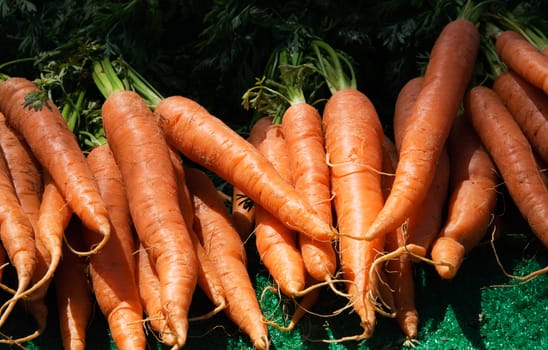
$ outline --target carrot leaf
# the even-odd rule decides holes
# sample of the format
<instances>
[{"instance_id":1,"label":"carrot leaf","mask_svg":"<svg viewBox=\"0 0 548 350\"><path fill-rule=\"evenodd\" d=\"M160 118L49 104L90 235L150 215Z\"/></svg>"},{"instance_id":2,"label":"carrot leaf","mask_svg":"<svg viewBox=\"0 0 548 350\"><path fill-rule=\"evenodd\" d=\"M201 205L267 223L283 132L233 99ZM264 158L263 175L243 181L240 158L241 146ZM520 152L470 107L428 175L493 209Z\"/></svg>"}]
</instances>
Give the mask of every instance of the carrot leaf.
<instances>
[{"instance_id":1,"label":"carrot leaf","mask_svg":"<svg viewBox=\"0 0 548 350\"><path fill-rule=\"evenodd\" d=\"M24 107L31 109L35 111L40 111L44 106L50 110L52 109L48 102L48 95L46 91L42 89L30 92L24 97L24 101L23 103Z\"/></svg>"}]
</instances>

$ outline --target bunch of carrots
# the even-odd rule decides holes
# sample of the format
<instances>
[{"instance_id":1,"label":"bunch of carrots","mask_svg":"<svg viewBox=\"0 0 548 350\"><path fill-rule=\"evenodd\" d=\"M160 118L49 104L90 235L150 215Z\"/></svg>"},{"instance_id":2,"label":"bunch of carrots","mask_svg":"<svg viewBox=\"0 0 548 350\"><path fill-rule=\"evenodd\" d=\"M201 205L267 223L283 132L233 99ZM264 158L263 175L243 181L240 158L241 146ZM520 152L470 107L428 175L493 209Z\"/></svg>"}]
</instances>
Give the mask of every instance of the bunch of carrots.
<instances>
[{"instance_id":1,"label":"bunch of carrots","mask_svg":"<svg viewBox=\"0 0 548 350\"><path fill-rule=\"evenodd\" d=\"M0 196L1 286L8 296L0 306L0 330L20 305L35 318L38 330L21 338L3 337L1 343L21 344L39 337L45 329L48 312L45 296L50 287L54 287L64 348L85 349L86 329L95 301L107 320L112 339L119 349L145 349L149 328L167 347L184 348L192 322L224 312L258 349L269 348L268 326L290 331L318 301L320 288L329 288L359 316L362 333L328 341L362 340L373 337L377 315L395 318L411 343L417 341L419 313L414 304L413 264L431 263L443 280L456 276L465 256L496 228L496 204L503 184L535 236L548 249L548 178L544 172L548 161L548 41L539 31L521 25L505 14L486 27L480 20L481 7L468 2L459 17L446 24L432 47L424 73L408 81L400 90L394 108L392 134L387 134L372 101L358 89L351 59L318 38L276 51L263 76L243 97L243 105L258 112L245 138L194 100L183 96L164 97L126 63L118 70L108 57L91 59L90 72L96 87L103 97L100 108L101 129L90 148L84 152L74 132L74 119L80 112L84 95L62 108L39 86L25 77L5 77L0 84ZM289 325L275 323L265 316L250 275L245 245L253 235L256 253L276 284L271 290L296 302ZM213 307L205 315L188 314L197 288L207 296ZM490 62L491 75L477 84L473 74L480 54ZM232 186L231 206L214 185L211 172ZM319 103L312 98L323 88L329 93ZM524 279L547 272L542 268Z\"/></svg>"}]
</instances>

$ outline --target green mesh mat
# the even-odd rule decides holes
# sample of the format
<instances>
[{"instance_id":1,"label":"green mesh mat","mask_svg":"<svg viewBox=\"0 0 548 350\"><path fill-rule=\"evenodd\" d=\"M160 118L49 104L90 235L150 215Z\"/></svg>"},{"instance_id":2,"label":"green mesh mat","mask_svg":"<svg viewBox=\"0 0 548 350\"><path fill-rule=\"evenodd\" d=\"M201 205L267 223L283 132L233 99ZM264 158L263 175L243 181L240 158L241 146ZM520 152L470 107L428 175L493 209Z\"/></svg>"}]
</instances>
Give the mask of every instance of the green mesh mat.
<instances>
[{"instance_id":1,"label":"green mesh mat","mask_svg":"<svg viewBox=\"0 0 548 350\"><path fill-rule=\"evenodd\" d=\"M525 283L506 277L497 263L491 246L487 241L470 253L454 280L448 281L441 280L430 265L418 264L415 270L416 292L416 305L420 315L419 333L417 349L548 349L548 277L543 275ZM348 349L402 349L404 338L395 320L380 316L373 336L369 340L338 343L324 343L321 339L335 339L361 333L357 316L348 309L336 316L326 317L345 305L342 298L334 295L331 291L325 290L313 311L326 316L310 315L305 316L294 331L285 332L270 328L272 349L323 349L327 350ZM523 229L526 225L518 218L510 218L506 215L503 235L495 243L500 260L507 272L517 275L523 275L548 265L548 252ZM191 323L186 349L252 349L250 342L224 315L220 314L208 320ZM97 309L89 325L87 336L89 349L116 349L110 337L106 321ZM46 332L35 341L22 344L28 349L62 349L55 307L52 300ZM265 316L279 323L287 321L283 311L291 310L292 304L286 300L281 300L269 292L261 302ZM34 321L21 310L16 310L2 331L6 335L17 336L26 335L34 329ZM272 285L271 280L254 255L249 255L250 272L259 296L264 287ZM204 296L197 292L191 312L197 314L206 311L209 306ZM168 349L155 340L154 335L149 334L149 349ZM3 345L2 349L18 347Z\"/></svg>"}]
</instances>

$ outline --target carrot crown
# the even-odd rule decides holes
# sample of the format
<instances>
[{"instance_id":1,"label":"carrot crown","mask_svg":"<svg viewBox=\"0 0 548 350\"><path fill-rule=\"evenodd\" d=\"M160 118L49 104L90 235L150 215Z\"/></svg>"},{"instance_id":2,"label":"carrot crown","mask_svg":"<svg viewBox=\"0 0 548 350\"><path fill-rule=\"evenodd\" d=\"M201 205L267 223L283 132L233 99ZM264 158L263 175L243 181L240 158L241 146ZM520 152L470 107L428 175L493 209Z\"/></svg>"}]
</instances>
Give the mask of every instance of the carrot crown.
<instances>
[{"instance_id":1,"label":"carrot crown","mask_svg":"<svg viewBox=\"0 0 548 350\"><path fill-rule=\"evenodd\" d=\"M264 76L257 80L254 86L246 91L242 98L242 106L247 109L253 108L262 115L270 115L274 116L273 123L279 123L286 109L291 105L307 102L305 95L305 87L311 74L315 71L310 64L303 63L303 52L299 49L295 47L288 47L283 49L277 50L272 54L266 67Z\"/></svg>"},{"instance_id":2,"label":"carrot crown","mask_svg":"<svg viewBox=\"0 0 548 350\"><path fill-rule=\"evenodd\" d=\"M488 22L485 26L486 34L480 37L481 53L484 55L486 64L487 64L488 68L485 72L487 78L494 80L504 73L508 70L508 68L497 53L494 42L497 34L501 30L497 26L492 23Z\"/></svg>"},{"instance_id":3,"label":"carrot crown","mask_svg":"<svg viewBox=\"0 0 548 350\"><path fill-rule=\"evenodd\" d=\"M324 78L331 93L334 93L339 90L347 88L357 89L357 84L354 69L352 64L349 58L341 52L336 50L324 41L319 40L315 40L311 43L312 49L316 56L316 69Z\"/></svg>"},{"instance_id":4,"label":"carrot crown","mask_svg":"<svg viewBox=\"0 0 548 350\"><path fill-rule=\"evenodd\" d=\"M548 37L539 28L532 24L530 20L524 16L517 15L512 12L505 9L498 9L495 11L488 12L489 17L493 18L500 27L509 30L513 30L521 35L534 46L539 50L542 50L548 47Z\"/></svg>"},{"instance_id":5,"label":"carrot crown","mask_svg":"<svg viewBox=\"0 0 548 350\"><path fill-rule=\"evenodd\" d=\"M457 19L465 19L473 23L478 23L483 13L486 6L491 3L495 2L495 0L485 0L480 2L475 5L473 1L469 0L466 2L457 16Z\"/></svg>"},{"instance_id":6,"label":"carrot crown","mask_svg":"<svg viewBox=\"0 0 548 350\"><path fill-rule=\"evenodd\" d=\"M111 61L109 57L105 55L101 60L97 60L92 63L92 77L97 87L105 98L107 98L115 92L129 89L129 86L120 79L115 71Z\"/></svg>"},{"instance_id":7,"label":"carrot crown","mask_svg":"<svg viewBox=\"0 0 548 350\"><path fill-rule=\"evenodd\" d=\"M154 109L163 98L161 94L141 75L126 62L120 58L116 60L117 70L108 56L104 56L101 60L95 60L92 64L92 77L97 87L105 98L117 91L128 90L134 90L142 97L150 108Z\"/></svg>"}]
</instances>

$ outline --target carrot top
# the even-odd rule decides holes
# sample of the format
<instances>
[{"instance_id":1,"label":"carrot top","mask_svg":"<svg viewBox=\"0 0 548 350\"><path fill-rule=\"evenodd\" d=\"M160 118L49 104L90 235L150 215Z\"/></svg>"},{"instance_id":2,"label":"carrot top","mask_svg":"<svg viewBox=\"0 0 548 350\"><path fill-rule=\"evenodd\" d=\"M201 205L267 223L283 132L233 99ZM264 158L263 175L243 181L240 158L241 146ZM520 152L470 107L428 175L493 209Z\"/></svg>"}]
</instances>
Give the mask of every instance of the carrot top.
<instances>
[{"instance_id":1,"label":"carrot top","mask_svg":"<svg viewBox=\"0 0 548 350\"><path fill-rule=\"evenodd\" d=\"M316 56L316 69L325 79L328 87L331 93L348 88L357 89L357 83L354 69L350 57L340 51L336 50L323 40L315 40L310 44ZM323 50L325 54L321 54Z\"/></svg>"},{"instance_id":2,"label":"carrot top","mask_svg":"<svg viewBox=\"0 0 548 350\"><path fill-rule=\"evenodd\" d=\"M288 46L274 51L269 60L265 69L263 76L256 81L255 85L246 91L242 98L242 106L246 109L253 109L257 111L259 116L268 115L274 116L273 124L279 124L285 111L289 106L307 102L307 96L313 96L314 90L318 88L313 79L309 79L314 72L313 67L304 60L304 51L301 46L288 45Z\"/></svg>"},{"instance_id":3,"label":"carrot top","mask_svg":"<svg viewBox=\"0 0 548 350\"><path fill-rule=\"evenodd\" d=\"M479 51L483 54L485 63L486 63L485 78L489 79L493 81L497 78L504 73L508 71L507 65L502 61L500 57L497 53L494 41L496 34L494 33L500 32L501 29L493 23L489 22L485 26L486 35L480 36L480 44L481 50Z\"/></svg>"},{"instance_id":4,"label":"carrot top","mask_svg":"<svg viewBox=\"0 0 548 350\"><path fill-rule=\"evenodd\" d=\"M530 18L523 14L517 14L505 8L499 8L494 11L490 11L487 16L495 20L495 23L490 23L498 28L498 32L505 30L511 30L517 32L522 36L540 51L548 47L548 38L543 31L533 24Z\"/></svg>"},{"instance_id":5,"label":"carrot top","mask_svg":"<svg viewBox=\"0 0 548 350\"><path fill-rule=\"evenodd\" d=\"M134 90L142 97L148 106L153 110L163 97L150 83L124 60L122 58L112 61L107 55L98 60L94 60L92 64L92 77L98 89L105 98L118 91L127 90Z\"/></svg>"}]
</instances>

